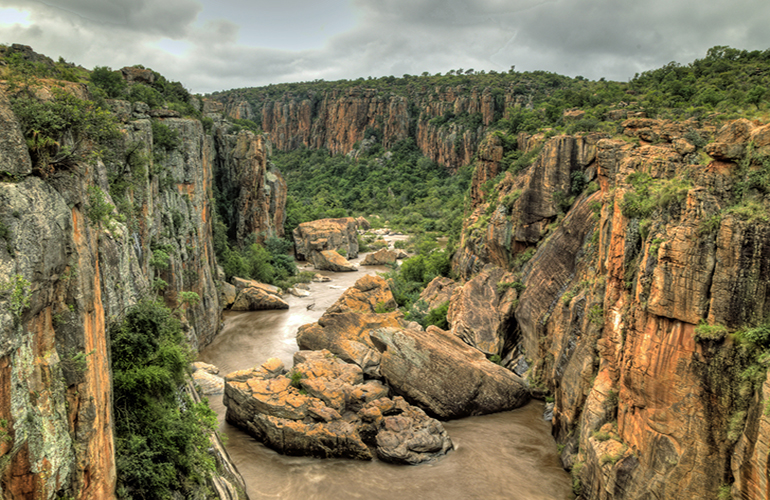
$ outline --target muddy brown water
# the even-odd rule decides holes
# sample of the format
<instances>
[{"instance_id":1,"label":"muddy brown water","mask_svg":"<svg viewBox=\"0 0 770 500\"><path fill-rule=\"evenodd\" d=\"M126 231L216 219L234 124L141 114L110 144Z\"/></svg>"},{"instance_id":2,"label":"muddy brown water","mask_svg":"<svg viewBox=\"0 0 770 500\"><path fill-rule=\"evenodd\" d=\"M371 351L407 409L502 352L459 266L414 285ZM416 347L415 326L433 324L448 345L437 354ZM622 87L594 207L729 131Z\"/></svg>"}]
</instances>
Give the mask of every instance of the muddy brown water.
<instances>
[{"instance_id":1,"label":"muddy brown water","mask_svg":"<svg viewBox=\"0 0 770 500\"><path fill-rule=\"evenodd\" d=\"M573 498L569 474L561 468L554 441L550 434L550 424L542 419L543 404L535 401L518 410L446 422L444 424L456 448L436 462L414 466L397 466L374 460L369 462L341 459L320 459L280 455L224 421L225 409L220 396L209 396L210 405L218 414L221 433L226 436L228 452L247 483L247 491L251 500L275 499L286 500L404 500L417 499L434 500L475 499L544 500ZM384 272L386 268L363 267L356 273L323 273L331 278L332 282L311 284L311 296L303 298L289 297L290 309L242 313L226 312L223 332L199 354L199 360L219 366L221 375L251 367L273 357L279 357L290 368L293 354L297 349L295 336L298 326L316 321L341 293L363 275Z\"/></svg>"}]
</instances>

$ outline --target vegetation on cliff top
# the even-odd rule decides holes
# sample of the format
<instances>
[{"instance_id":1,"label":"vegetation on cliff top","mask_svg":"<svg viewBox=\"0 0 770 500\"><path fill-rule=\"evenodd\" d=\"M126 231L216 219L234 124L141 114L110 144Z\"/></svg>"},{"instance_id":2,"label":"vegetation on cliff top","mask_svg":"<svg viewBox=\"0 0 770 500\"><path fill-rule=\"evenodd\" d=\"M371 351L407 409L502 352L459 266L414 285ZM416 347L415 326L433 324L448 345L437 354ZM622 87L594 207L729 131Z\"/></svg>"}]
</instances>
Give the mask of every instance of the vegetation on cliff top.
<instances>
[{"instance_id":1,"label":"vegetation on cliff top","mask_svg":"<svg viewBox=\"0 0 770 500\"><path fill-rule=\"evenodd\" d=\"M564 120L564 109L580 109L586 111L581 126L588 129L607 119L612 110L644 111L649 117L702 117L716 113L723 119L754 113L765 108L764 102L770 88L770 49L762 51L746 51L723 46L715 46L707 51L705 57L684 65L672 62L660 68L637 74L629 82L592 81L579 76L572 78L544 71L518 72L513 68L507 72L463 70L451 70L444 74L409 75L327 82L322 80L313 82L278 84L254 88L245 88L213 93L212 97L222 100L247 100L257 112L256 122L261 121L260 110L265 102L285 99L318 101L349 89L373 90L383 97L394 95L407 97L411 102L440 100L440 92L451 88L454 95L465 95L486 89L491 93L495 112L493 127L507 112L506 96L519 96L521 106L533 112L527 129L569 126ZM472 121L468 116L448 112L445 116L426 116L440 125ZM419 108L412 108L412 114L420 114Z\"/></svg>"}]
</instances>

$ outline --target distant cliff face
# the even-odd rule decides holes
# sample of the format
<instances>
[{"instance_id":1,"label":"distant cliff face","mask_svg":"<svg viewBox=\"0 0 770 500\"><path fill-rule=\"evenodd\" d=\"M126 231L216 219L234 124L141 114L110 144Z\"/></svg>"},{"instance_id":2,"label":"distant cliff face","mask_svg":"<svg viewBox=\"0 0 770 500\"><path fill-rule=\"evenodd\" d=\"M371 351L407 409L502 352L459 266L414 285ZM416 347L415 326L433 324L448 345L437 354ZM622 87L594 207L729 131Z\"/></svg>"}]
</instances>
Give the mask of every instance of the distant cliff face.
<instances>
[{"instance_id":1,"label":"distant cliff face","mask_svg":"<svg viewBox=\"0 0 770 500\"><path fill-rule=\"evenodd\" d=\"M493 136L482 147L472 190L473 214L466 220L461 247L454 259L455 272L468 279L490 264L508 270L507 281L519 280L516 290L498 285L498 294L514 297L513 309L505 332L512 346L518 344L532 383L555 394L554 433L563 448L562 459L582 488L582 499L715 498L721 489L744 499L767 497L767 382L750 349L725 334L742 326L759 324L770 312L770 230L764 180L769 127L742 120L725 125L720 131L699 128L697 122L628 120L620 137L596 135L518 138L521 148L543 147L535 162L514 176L509 171L494 189L484 183L499 174L499 152ZM695 144L714 136L709 144L699 153ZM718 325L709 333L700 324Z\"/></svg>"},{"instance_id":2,"label":"distant cliff face","mask_svg":"<svg viewBox=\"0 0 770 500\"><path fill-rule=\"evenodd\" d=\"M282 227L285 186L279 176L267 172L265 144L250 133L228 138L215 121L212 135L205 133L200 120L182 118L171 110L150 110L142 103L109 101L121 131L105 158L60 165L33 165L22 133L5 94L0 92L0 307L0 486L3 498L113 498L116 479L108 326L121 319L126 309L148 294L156 294L170 307L179 312L185 333L193 349L211 342L221 325L217 270L212 238L214 171L218 170L220 184L244 183L244 193L237 195L239 231L267 234ZM153 127L160 124L178 139L172 144L157 145ZM180 292L195 292L200 301L182 301ZM86 86L72 85L82 96L87 96ZM37 93L41 99L50 99L44 88Z\"/></svg>"},{"instance_id":3,"label":"distant cliff face","mask_svg":"<svg viewBox=\"0 0 770 500\"><path fill-rule=\"evenodd\" d=\"M287 192L286 184L279 172L267 166L268 148L264 137L244 131L235 136L227 134L221 128L215 133L216 158L215 162L216 180L220 198L227 201L221 205L232 228L233 236L238 243L243 244L251 238L260 243L266 238L272 236L282 237L285 217L285 207Z\"/></svg>"},{"instance_id":4,"label":"distant cliff face","mask_svg":"<svg viewBox=\"0 0 770 500\"><path fill-rule=\"evenodd\" d=\"M354 149L355 144L377 133L382 139L383 148L390 148L398 141L409 137L413 138L424 155L451 169L469 164L475 154L488 126L503 115L505 109L525 102L524 95L517 95L511 90L494 95L491 89L469 89L462 86L427 88L407 97L359 87L332 91L310 92L305 95L286 94L278 98L267 98L251 104L235 93L218 96L225 107L225 113L234 118L244 118L256 121L268 135L272 143L280 150L292 150L300 147L325 148L334 153L346 154ZM464 118L447 123L446 116Z\"/></svg>"}]
</instances>

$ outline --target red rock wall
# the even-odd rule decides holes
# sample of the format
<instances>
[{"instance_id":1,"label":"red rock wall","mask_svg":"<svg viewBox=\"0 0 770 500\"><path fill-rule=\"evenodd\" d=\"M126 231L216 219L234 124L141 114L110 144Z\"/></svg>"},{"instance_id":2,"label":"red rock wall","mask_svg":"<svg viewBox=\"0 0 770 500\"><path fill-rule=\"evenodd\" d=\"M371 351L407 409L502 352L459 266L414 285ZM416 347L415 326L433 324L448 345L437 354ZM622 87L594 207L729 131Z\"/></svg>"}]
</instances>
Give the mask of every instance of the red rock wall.
<instances>
[{"instance_id":1,"label":"red rock wall","mask_svg":"<svg viewBox=\"0 0 770 500\"><path fill-rule=\"evenodd\" d=\"M765 219L725 209L736 204L733 188L749 137L760 137L764 127L743 122L726 125L706 149L713 158L707 166L701 163L693 145L685 137L697 124L641 120L627 122L623 139L596 135L547 139L538 160L517 176L507 174L487 205L481 186L497 173L493 138L484 148L472 189L473 212L466 222L461 247L454 260L455 272L468 279L489 263L502 267L523 283L511 324L520 330L521 355L530 361L530 383L555 395L554 434L563 448L562 459L582 488L582 498L601 499L684 498L715 498L720 490L731 489L736 498L767 498L766 385L754 391L741 373L752 363L746 349L729 338L697 341L695 327L702 321L733 329L758 322L770 312L770 269L770 225ZM636 172L648 173L658 184L680 194L658 202L652 216L641 220L627 217L622 211L624 196L634 190L628 176ZM582 171L599 189L582 192L564 215L554 203L553 192L566 189L571 172ZM715 131L701 128L700 134L711 137ZM526 263L522 257L528 249L532 256Z\"/></svg>"},{"instance_id":2,"label":"red rock wall","mask_svg":"<svg viewBox=\"0 0 770 500\"><path fill-rule=\"evenodd\" d=\"M234 93L222 97L227 115L235 118L250 117L257 120L273 144L280 150L292 150L302 146L328 149L333 153L345 154L353 150L356 143L364 140L367 129L375 129L382 133L382 145L387 149L401 139L412 137L425 156L451 169L470 164L485 134L486 128L498 119L508 107L522 105L522 96L517 96L510 89L499 104L494 98L491 89L466 89L462 86L432 89L425 87L408 98L361 87L302 95L287 94L277 98L270 98L250 104ZM456 123L438 124L430 121L449 112L457 116L463 114L481 114L481 123L479 127Z\"/></svg>"}]
</instances>

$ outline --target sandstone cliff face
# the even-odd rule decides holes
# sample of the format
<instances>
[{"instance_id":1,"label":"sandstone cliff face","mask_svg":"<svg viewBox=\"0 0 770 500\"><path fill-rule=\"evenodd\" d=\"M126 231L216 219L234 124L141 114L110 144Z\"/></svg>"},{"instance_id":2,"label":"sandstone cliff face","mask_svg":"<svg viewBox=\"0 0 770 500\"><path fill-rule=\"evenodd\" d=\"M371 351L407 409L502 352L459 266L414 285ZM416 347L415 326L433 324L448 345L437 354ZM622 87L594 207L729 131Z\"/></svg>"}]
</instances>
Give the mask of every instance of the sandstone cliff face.
<instances>
[{"instance_id":1,"label":"sandstone cliff face","mask_svg":"<svg viewBox=\"0 0 770 500\"><path fill-rule=\"evenodd\" d=\"M241 131L237 136L227 135L220 127L215 133L215 179L220 198L227 201L220 210L229 222L235 234L231 235L241 246L249 241L262 242L270 236L283 237L284 211L287 193L286 184L278 171L270 168L267 160L268 148L264 137L255 135L247 131Z\"/></svg>"},{"instance_id":2,"label":"sandstone cliff face","mask_svg":"<svg viewBox=\"0 0 770 500\"><path fill-rule=\"evenodd\" d=\"M425 156L451 169L470 164L488 127L510 107L524 105L524 97L507 88L497 99L489 88L483 89L460 87L423 88L407 96L395 95L361 87L322 92L309 92L303 95L287 94L277 98L266 98L249 103L235 92L219 96L228 115L235 118L247 118L257 121L279 150L291 150L304 146L312 148L326 148L332 152L345 154L354 149L355 143L369 138L366 131L381 133L383 146L387 149L402 139L412 136ZM443 116L466 116L472 119L444 124Z\"/></svg>"},{"instance_id":3,"label":"sandstone cliff face","mask_svg":"<svg viewBox=\"0 0 770 500\"><path fill-rule=\"evenodd\" d=\"M154 279L167 282L161 294L167 305L180 310L184 331L194 349L211 341L220 327L219 293L215 285L216 265L212 242L213 167L218 153L213 138L204 134L199 120L168 117L160 121L180 136L179 145L164 155L153 158L151 120L141 107L118 101L112 103L120 118L121 136L107 165L101 160L77 163L68 169L50 169L49 175L33 176L29 154L5 95L0 91L0 118L3 122L0 143L0 226L0 378L0 433L0 486L3 498L112 498L116 479L113 436L109 336L106 330L139 298L151 292ZM127 175L133 183L118 200L110 197L108 180ZM200 302L182 305L177 297L181 291L197 292ZM134 170L127 158L134 153L148 160L144 169ZM121 206L122 215L112 208L98 218L93 211L101 203ZM220 480L213 488L227 491Z\"/></svg>"},{"instance_id":4,"label":"sandstone cliff face","mask_svg":"<svg viewBox=\"0 0 770 500\"><path fill-rule=\"evenodd\" d=\"M527 370L530 383L555 395L554 434L563 447L562 459L582 488L581 498L601 499L662 498L715 498L719 490L731 489L735 498L763 498L767 497L766 386L754 390L744 374L753 364L744 347L728 337L699 338L695 329L701 321L733 330L760 322L770 311L768 262L770 247L763 187L756 183L747 188L745 180L764 171L761 157L746 155L759 144L765 128L744 120L726 125L705 149L712 158L707 164L700 161L692 137L715 134L693 122L676 123L653 120L628 120L622 137L612 138L594 134L576 137L558 136L546 140L537 161L516 176L507 173L492 194L482 193L482 183L498 174L493 142L488 145L474 182L473 212L466 222L461 249L454 258L455 272L469 280L490 263L521 280L511 320L498 337L513 336L521 357L515 369ZM579 193L570 192L575 171L593 183ZM449 308L460 304L456 293ZM565 201L556 192L575 197ZM454 331L461 326L449 319Z\"/></svg>"}]
</instances>

